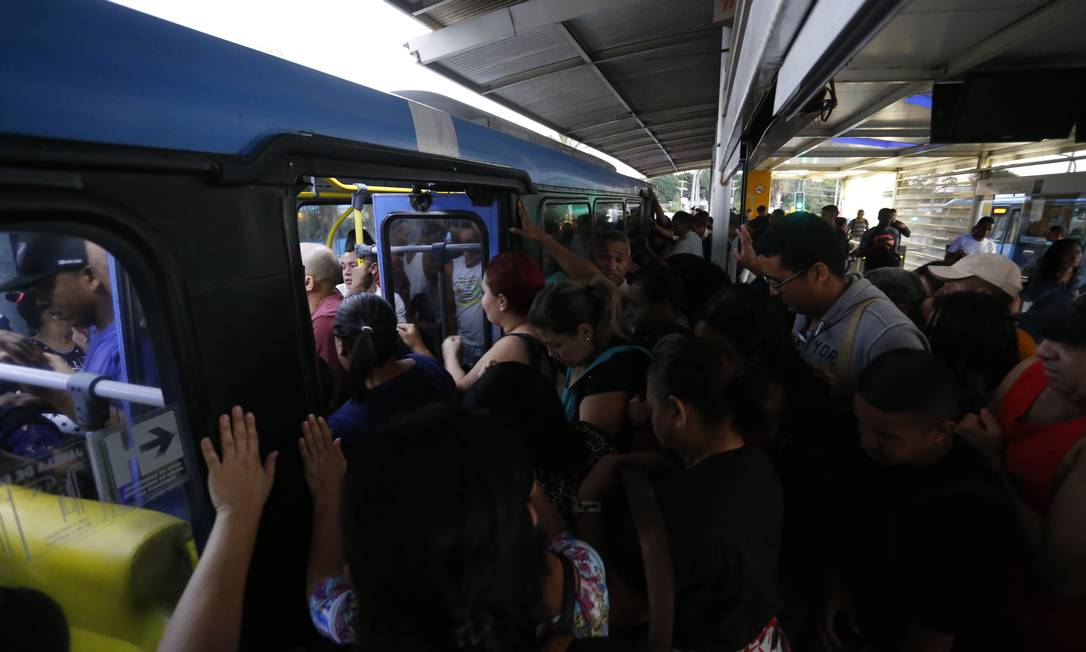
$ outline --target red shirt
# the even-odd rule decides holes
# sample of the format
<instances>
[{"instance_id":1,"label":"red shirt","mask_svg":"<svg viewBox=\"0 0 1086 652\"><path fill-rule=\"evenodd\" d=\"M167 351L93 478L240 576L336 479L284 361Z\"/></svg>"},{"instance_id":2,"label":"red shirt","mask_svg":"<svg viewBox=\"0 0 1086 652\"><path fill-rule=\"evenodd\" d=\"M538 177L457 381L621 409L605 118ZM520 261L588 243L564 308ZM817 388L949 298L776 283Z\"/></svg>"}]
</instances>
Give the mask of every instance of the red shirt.
<instances>
[{"instance_id":1,"label":"red shirt","mask_svg":"<svg viewBox=\"0 0 1086 652\"><path fill-rule=\"evenodd\" d=\"M343 298L337 291L322 299L315 310L311 311L311 318L315 345L317 354L334 372L342 369L336 350L334 335L334 324L335 316Z\"/></svg>"}]
</instances>

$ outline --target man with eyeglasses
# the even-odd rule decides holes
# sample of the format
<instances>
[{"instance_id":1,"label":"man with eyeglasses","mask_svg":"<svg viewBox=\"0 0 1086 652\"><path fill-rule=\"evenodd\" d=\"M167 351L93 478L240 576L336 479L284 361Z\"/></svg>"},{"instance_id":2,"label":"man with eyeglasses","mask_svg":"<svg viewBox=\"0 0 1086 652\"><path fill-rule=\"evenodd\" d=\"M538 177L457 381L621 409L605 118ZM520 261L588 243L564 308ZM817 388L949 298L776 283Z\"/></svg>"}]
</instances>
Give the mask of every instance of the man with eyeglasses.
<instances>
[{"instance_id":1,"label":"man with eyeglasses","mask_svg":"<svg viewBox=\"0 0 1086 652\"><path fill-rule=\"evenodd\" d=\"M833 228L814 215L793 215L771 226L758 242L754 266L768 287L771 295L776 296L796 315L793 330L793 341L808 364L826 372L838 387L849 388L870 362L886 351L903 348L927 350L928 344L924 336L884 293L868 281L858 277L846 276L838 238Z\"/></svg>"}]
</instances>

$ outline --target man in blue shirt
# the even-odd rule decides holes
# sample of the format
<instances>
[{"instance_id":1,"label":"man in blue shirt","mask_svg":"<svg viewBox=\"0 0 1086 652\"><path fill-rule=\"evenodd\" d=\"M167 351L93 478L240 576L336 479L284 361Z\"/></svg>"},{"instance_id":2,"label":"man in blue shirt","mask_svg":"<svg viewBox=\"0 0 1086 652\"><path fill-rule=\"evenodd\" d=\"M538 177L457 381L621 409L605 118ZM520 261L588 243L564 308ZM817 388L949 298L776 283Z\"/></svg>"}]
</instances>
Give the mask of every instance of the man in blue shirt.
<instances>
[{"instance_id":1,"label":"man in blue shirt","mask_svg":"<svg viewBox=\"0 0 1086 652\"><path fill-rule=\"evenodd\" d=\"M11 235L11 242L14 254L16 275L0 284L0 293L16 290L36 289L40 301L52 306L60 316L76 327L90 328L90 337L84 371L118 381L125 381L121 359L121 350L115 321L107 252L95 244L76 238L52 234Z\"/></svg>"}]
</instances>

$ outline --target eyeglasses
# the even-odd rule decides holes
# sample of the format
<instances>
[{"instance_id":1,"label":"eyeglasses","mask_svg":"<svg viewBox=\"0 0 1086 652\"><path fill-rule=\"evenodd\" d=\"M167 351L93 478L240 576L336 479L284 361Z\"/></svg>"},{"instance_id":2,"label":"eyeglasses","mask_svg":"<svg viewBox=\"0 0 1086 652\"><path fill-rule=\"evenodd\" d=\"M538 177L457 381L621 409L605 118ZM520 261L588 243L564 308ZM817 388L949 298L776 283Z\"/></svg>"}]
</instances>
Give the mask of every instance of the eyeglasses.
<instances>
[{"instance_id":1,"label":"eyeglasses","mask_svg":"<svg viewBox=\"0 0 1086 652\"><path fill-rule=\"evenodd\" d=\"M803 268L787 278L783 280L779 281L768 276L762 275L763 280L767 283L769 287L775 290L779 290L786 285L807 272L809 268Z\"/></svg>"}]
</instances>

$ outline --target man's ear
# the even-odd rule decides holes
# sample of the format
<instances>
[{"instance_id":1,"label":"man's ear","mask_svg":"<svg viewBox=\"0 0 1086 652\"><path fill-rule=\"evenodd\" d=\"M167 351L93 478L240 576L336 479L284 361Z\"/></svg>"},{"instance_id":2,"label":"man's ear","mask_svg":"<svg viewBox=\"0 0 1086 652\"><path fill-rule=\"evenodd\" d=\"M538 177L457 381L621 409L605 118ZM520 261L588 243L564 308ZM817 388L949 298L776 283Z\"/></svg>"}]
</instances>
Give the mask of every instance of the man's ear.
<instances>
[{"instance_id":1,"label":"man's ear","mask_svg":"<svg viewBox=\"0 0 1086 652\"><path fill-rule=\"evenodd\" d=\"M689 418L689 412L687 406L678 398L672 395L667 398L667 404L675 411L674 424L676 430L684 428Z\"/></svg>"},{"instance_id":2,"label":"man's ear","mask_svg":"<svg viewBox=\"0 0 1086 652\"><path fill-rule=\"evenodd\" d=\"M315 287L315 278L307 274L304 278L304 287L307 292L312 292Z\"/></svg>"},{"instance_id":3,"label":"man's ear","mask_svg":"<svg viewBox=\"0 0 1086 652\"><path fill-rule=\"evenodd\" d=\"M99 278L95 268L87 264L80 272L80 278L87 286L91 291L96 292L103 287L103 281Z\"/></svg>"},{"instance_id":4,"label":"man's ear","mask_svg":"<svg viewBox=\"0 0 1086 652\"><path fill-rule=\"evenodd\" d=\"M955 435L958 424L952 420L947 420L940 423L932 429L931 434L935 443L942 444L952 439Z\"/></svg>"},{"instance_id":5,"label":"man's ear","mask_svg":"<svg viewBox=\"0 0 1086 652\"><path fill-rule=\"evenodd\" d=\"M827 266L823 262L818 262L812 265L808 273L813 273L814 277L813 280L817 283L824 283L830 278L831 274Z\"/></svg>"}]
</instances>

